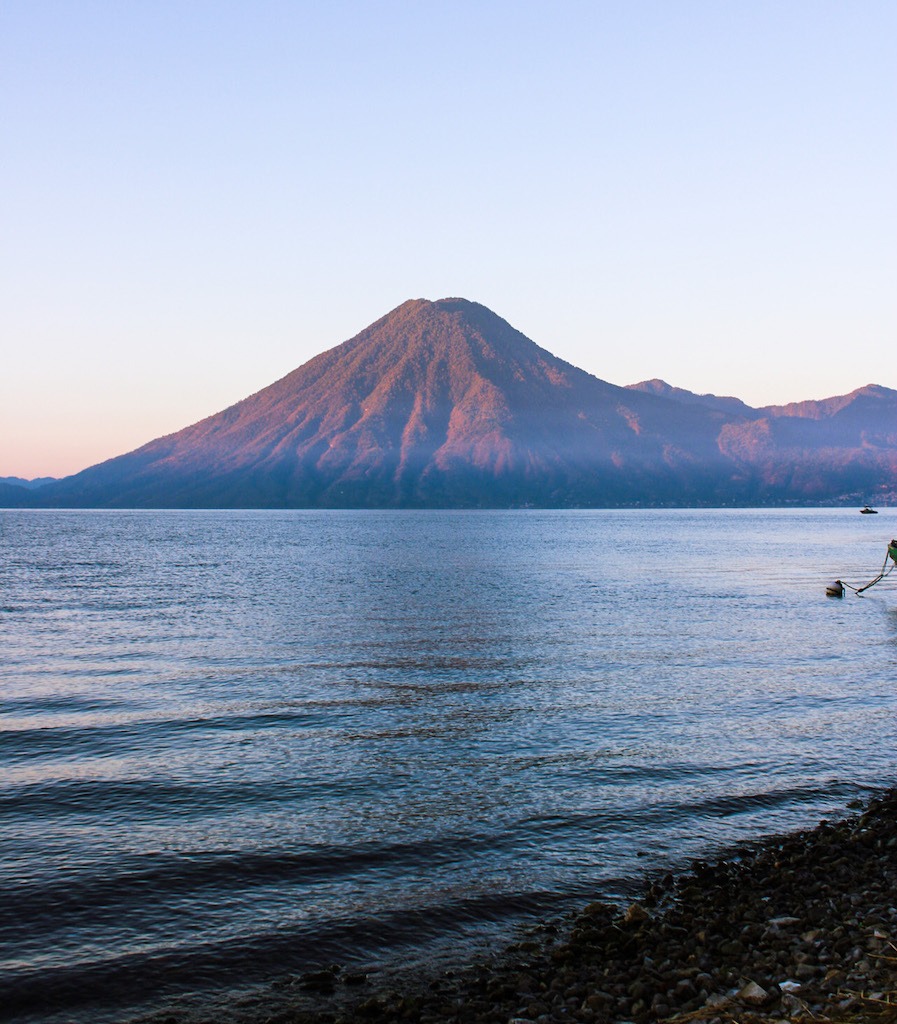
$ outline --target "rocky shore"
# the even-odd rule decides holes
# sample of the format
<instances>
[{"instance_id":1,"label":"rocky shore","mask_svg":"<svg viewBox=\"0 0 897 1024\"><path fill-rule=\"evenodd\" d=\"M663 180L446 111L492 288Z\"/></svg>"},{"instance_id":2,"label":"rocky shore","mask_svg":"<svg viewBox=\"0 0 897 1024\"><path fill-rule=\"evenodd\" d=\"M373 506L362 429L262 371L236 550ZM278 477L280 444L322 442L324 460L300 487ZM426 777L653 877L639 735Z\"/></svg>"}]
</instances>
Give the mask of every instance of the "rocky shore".
<instances>
[{"instance_id":1,"label":"rocky shore","mask_svg":"<svg viewBox=\"0 0 897 1024\"><path fill-rule=\"evenodd\" d=\"M272 1024L340 1024L402 1022L413 1024L534 1024L687 1021L748 1024L784 1021L897 1022L897 789L872 800L857 817L738 848L717 862L694 861L686 874L647 880L640 899L625 908L598 902L586 907L566 929L548 925L494 959L454 971L388 983L335 967L283 980L279 1005L254 1018ZM220 1016L191 1017L190 1021L220 1021ZM189 1019L168 1015L167 1024Z\"/></svg>"}]
</instances>

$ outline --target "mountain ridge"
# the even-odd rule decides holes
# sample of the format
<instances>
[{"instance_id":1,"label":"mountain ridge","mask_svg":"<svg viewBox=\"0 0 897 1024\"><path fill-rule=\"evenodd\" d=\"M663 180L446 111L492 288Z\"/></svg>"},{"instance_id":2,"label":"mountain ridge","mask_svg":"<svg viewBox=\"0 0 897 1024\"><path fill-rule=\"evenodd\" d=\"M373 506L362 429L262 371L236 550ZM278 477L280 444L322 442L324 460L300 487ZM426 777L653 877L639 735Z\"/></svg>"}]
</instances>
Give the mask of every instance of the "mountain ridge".
<instances>
[{"instance_id":1,"label":"mountain ridge","mask_svg":"<svg viewBox=\"0 0 897 1024\"><path fill-rule=\"evenodd\" d=\"M646 504L705 504L831 500L846 492L878 493L882 486L897 490L897 436L871 425L883 410L897 410L897 393L876 384L833 399L754 410L736 398L697 395L656 380L621 388L554 356L481 304L458 298L407 300L351 338L319 354L276 381L222 411L115 458L33 491L25 499L0 486L0 502L79 507L363 507L592 506Z\"/></svg>"}]
</instances>

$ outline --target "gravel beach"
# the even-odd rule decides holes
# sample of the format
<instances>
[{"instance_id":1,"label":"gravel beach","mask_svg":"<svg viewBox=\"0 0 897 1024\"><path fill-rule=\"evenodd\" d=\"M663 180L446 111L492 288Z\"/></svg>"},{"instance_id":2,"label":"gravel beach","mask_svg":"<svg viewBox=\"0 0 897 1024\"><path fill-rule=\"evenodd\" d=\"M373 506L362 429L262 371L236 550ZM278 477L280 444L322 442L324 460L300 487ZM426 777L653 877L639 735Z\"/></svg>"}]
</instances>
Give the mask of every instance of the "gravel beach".
<instances>
[{"instance_id":1,"label":"gravel beach","mask_svg":"<svg viewBox=\"0 0 897 1024\"><path fill-rule=\"evenodd\" d=\"M754 1024L778 1021L897 1022L897 789L873 799L856 817L737 848L715 862L694 861L685 874L645 880L640 898L627 907L591 903L565 927L546 925L493 959L452 971L387 980L336 967L282 980L274 1002L246 1000L241 1011L154 1015L153 1024L210 1024L228 1019L284 1024L339 1024L404 1021L414 1024L527 1024L641 1022L664 1020Z\"/></svg>"}]
</instances>

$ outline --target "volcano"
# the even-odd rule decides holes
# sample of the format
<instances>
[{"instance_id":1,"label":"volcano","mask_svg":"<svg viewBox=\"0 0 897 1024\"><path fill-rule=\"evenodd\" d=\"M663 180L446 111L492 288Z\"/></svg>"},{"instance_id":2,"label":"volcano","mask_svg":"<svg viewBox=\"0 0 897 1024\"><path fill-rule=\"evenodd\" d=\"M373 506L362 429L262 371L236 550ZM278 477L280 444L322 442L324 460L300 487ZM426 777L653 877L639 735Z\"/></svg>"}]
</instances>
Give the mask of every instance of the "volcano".
<instances>
[{"instance_id":1,"label":"volcano","mask_svg":"<svg viewBox=\"0 0 897 1024\"><path fill-rule=\"evenodd\" d=\"M736 400L694 395L656 380L626 388L603 381L550 354L484 306L463 299L409 300L351 339L319 355L261 391L185 429L5 503L79 507L341 507L538 507L717 504L783 500L819 500L846 486L870 494L897 481L897 438L880 432L870 444L866 421L856 419L857 402L869 415L896 408L897 393L870 385L869 394L757 411ZM800 479L799 465L812 451L812 479Z\"/></svg>"}]
</instances>

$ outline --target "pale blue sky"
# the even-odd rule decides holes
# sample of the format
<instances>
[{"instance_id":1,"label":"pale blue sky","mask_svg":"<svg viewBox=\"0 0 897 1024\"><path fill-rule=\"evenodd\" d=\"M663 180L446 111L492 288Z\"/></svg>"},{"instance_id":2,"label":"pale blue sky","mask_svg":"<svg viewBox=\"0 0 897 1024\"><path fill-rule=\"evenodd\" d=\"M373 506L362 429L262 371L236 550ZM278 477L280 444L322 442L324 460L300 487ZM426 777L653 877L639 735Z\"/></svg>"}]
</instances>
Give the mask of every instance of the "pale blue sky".
<instances>
[{"instance_id":1,"label":"pale blue sky","mask_svg":"<svg viewBox=\"0 0 897 1024\"><path fill-rule=\"evenodd\" d=\"M460 295L486 304L543 347L619 385L657 376L694 391L736 395L755 405L841 394L872 381L897 388L897 5L891 0L597 0L593 2L301 2L0 0L0 298L0 475L67 474L184 426L240 399L350 336L407 298Z\"/></svg>"}]
</instances>

